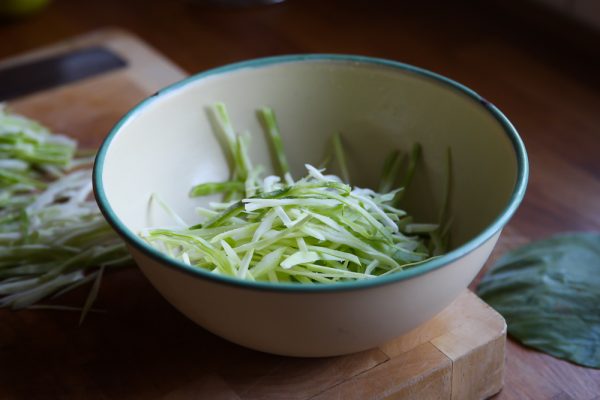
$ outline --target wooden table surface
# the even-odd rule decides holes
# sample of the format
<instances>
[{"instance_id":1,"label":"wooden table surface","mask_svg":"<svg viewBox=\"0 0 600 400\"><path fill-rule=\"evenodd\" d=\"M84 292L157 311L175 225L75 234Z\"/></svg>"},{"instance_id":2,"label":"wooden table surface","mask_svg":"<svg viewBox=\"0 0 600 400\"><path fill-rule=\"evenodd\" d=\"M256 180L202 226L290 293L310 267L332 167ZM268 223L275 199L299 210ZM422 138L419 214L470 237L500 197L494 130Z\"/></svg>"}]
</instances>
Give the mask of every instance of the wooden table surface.
<instances>
[{"instance_id":1,"label":"wooden table surface","mask_svg":"<svg viewBox=\"0 0 600 400\"><path fill-rule=\"evenodd\" d=\"M502 240L492 258L511 246L558 232L577 230L600 230L600 57L596 58L600 44L600 35L527 7L525 11L505 6L480 5L476 2L419 2L339 0L335 1L289 0L281 4L240 9L209 8L175 0L107 0L97 1L55 0L45 11L26 20L0 23L0 58L11 56L92 30L109 26L122 27L138 35L190 73L239 60L277 54L316 52L353 53L394 59L430 69L466 84L497 105L513 122L522 135L529 153L531 171L529 188L523 204L505 231L512 240ZM528 349L508 341L505 386L497 399L600 399L600 370L586 369ZM139 307L134 295L123 308ZM145 329L153 329L151 321L139 319ZM50 332L49 340L59 338L58 332ZM60 368L59 364L49 362L49 368ZM107 331L107 341L117 340ZM126 278L123 283L124 294L127 287Z\"/></svg>"}]
</instances>

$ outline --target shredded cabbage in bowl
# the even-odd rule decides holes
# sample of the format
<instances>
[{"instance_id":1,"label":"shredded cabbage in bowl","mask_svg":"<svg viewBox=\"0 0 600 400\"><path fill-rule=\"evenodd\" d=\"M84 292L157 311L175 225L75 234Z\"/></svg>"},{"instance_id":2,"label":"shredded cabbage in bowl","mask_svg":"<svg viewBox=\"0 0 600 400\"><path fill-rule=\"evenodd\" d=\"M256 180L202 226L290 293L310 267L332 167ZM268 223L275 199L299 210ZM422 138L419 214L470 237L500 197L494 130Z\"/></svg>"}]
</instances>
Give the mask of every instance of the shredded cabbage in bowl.
<instances>
[{"instance_id":1,"label":"shredded cabbage in bowl","mask_svg":"<svg viewBox=\"0 0 600 400\"><path fill-rule=\"evenodd\" d=\"M272 146L279 175L262 176L263 167L254 167L248 155L249 137L236 134L224 105L218 102L211 110L218 128L216 133L224 138L232 175L229 181L203 183L192 188L190 195L195 197L223 193L223 201L210 203L205 207L198 207L197 212L202 222L189 227L155 194L150 200L160 206L179 224L179 228L148 228L139 234L147 242L164 253L185 263L214 273L254 281L313 283L326 283L371 278L392 273L421 264L445 252L448 243L449 221L445 214L446 203L438 223L414 223L408 213L398 207L403 191L409 186L421 152L420 145L415 145L406 163L398 151L393 152L384 164L379 191L351 186L340 135L333 136L333 154L339 165L342 177L326 174L325 170L306 164L307 175L295 181L291 175L274 113L268 108L259 109L259 116ZM448 150L448 177L451 172L451 156Z\"/></svg>"}]
</instances>

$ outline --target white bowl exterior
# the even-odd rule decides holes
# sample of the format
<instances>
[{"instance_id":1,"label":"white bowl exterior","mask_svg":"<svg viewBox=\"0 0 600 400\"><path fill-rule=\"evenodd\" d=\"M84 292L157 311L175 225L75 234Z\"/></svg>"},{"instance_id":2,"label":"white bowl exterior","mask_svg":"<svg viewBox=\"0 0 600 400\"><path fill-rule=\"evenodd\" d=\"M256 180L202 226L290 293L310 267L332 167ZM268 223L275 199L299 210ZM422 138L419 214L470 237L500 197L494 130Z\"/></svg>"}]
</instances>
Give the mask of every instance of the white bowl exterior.
<instances>
[{"instance_id":1,"label":"white bowl exterior","mask_svg":"<svg viewBox=\"0 0 600 400\"><path fill-rule=\"evenodd\" d=\"M157 193L191 224L199 222L194 215L194 207L207 200L188 198L187 193L192 185L202 182L224 180L228 176L226 160L207 120L204 108L220 100L228 105L235 126L241 131L250 130L253 135L251 157L257 163L269 163L269 153L254 112L261 105L271 105L276 111L293 171L301 177L304 162L319 163L330 133L340 130L347 144L353 167L350 174L362 185L373 183L380 169L384 151L396 148L408 149L417 140L424 146L424 161L406 198L420 216L435 219L445 183L445 156L448 145L453 149L454 182L452 214L455 218L452 234L458 243L464 243L492 224L504 210L513 192L517 175L516 152L501 123L476 99L450 86L408 71L370 65L322 61L241 69L191 82L183 88L168 93L138 111L121 126L108 147L101 176L106 198L118 220L135 236L141 228L173 224L166 214L149 206L149 195ZM359 289L316 292L273 291L222 283L168 266L134 246L130 249L142 271L166 299L187 316L211 332L244 346L271 353L298 356L333 356L367 349L407 332L437 314L465 289L483 265L499 236L499 231L475 249L445 266L404 280Z\"/></svg>"},{"instance_id":2,"label":"white bowl exterior","mask_svg":"<svg viewBox=\"0 0 600 400\"><path fill-rule=\"evenodd\" d=\"M369 349L406 333L434 316L453 301L474 278L491 252L499 236L499 232L479 247L455 262L425 274L386 285L357 290L316 293L285 293L269 291L259 291L190 277L187 273L162 265L136 248L130 247L132 254L146 277L169 302L190 319L215 334L240 345L257 350L286 356L313 357L335 356Z\"/></svg>"}]
</instances>

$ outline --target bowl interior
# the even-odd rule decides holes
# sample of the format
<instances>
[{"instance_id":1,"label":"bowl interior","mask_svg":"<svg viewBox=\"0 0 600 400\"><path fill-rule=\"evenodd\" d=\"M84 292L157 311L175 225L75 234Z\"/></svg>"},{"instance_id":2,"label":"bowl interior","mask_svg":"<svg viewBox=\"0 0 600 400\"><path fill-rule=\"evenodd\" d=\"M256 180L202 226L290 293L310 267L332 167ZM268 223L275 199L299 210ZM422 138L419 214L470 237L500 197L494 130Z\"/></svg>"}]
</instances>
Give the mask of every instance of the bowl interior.
<instances>
[{"instance_id":1,"label":"bowl interior","mask_svg":"<svg viewBox=\"0 0 600 400\"><path fill-rule=\"evenodd\" d=\"M100 178L105 196L114 213L134 234L144 227L173 225L173 219L158 207L150 207L149 198L155 192L190 224L200 222L193 209L211 199L192 199L187 196L190 188L197 183L226 180L228 176L227 162L219 142L215 137L206 112L207 107L220 100L227 105L236 131L251 133L251 156L254 164L262 164L270 170L271 161L266 140L256 116L256 109L265 104L276 111L286 151L294 176L299 178L305 175L304 163L319 165L328 149L331 134L341 132L346 148L353 185L376 188L384 159L392 149L399 149L408 153L413 143L418 142L423 146L423 157L415 176L414 183L407 192L404 206L421 222L436 222L444 194L446 181L446 149L450 146L453 157L453 177L451 201L453 247L470 240L494 221L507 207L517 180L517 155L503 125L479 99L447 83L413 71L380 64L321 59L264 63L202 75L148 100L120 124L107 146Z\"/></svg>"}]
</instances>

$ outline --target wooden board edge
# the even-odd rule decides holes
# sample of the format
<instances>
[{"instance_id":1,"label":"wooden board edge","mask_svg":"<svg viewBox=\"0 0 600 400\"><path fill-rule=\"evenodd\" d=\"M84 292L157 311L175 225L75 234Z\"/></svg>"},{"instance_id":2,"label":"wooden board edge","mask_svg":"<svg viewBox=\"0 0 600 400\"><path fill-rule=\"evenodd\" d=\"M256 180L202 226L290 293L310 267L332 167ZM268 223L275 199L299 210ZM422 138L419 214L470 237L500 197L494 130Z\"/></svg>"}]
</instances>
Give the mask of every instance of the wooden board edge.
<instances>
[{"instance_id":1,"label":"wooden board edge","mask_svg":"<svg viewBox=\"0 0 600 400\"><path fill-rule=\"evenodd\" d=\"M388 357L392 358L409 351L423 343L429 342L445 334L450 331L458 328L462 325L471 323L471 321L481 321L494 326L499 331L505 328L505 323L502 317L494 310L480 299L472 292L466 289L458 296L456 300L434 317L428 321L402 336L391 341L378 346Z\"/></svg>"},{"instance_id":2,"label":"wooden board edge","mask_svg":"<svg viewBox=\"0 0 600 400\"><path fill-rule=\"evenodd\" d=\"M499 392L503 388L507 326L503 317L471 292L473 305L483 310L482 318L460 325L454 329L432 340L431 344L447 356L452 363L452 400L478 400L487 398Z\"/></svg>"},{"instance_id":3,"label":"wooden board edge","mask_svg":"<svg viewBox=\"0 0 600 400\"><path fill-rule=\"evenodd\" d=\"M112 28L104 31L98 32L101 40L100 44L113 51L126 60L129 64L130 78L135 84L149 93L153 93L162 88L187 77L189 74L175 64L149 45L133 34L129 32L116 28Z\"/></svg>"},{"instance_id":4,"label":"wooden board edge","mask_svg":"<svg viewBox=\"0 0 600 400\"><path fill-rule=\"evenodd\" d=\"M452 361L430 343L424 343L411 351L382 363L311 398L315 400L336 399L360 400L369 398L406 400L413 399L430 399L451 400Z\"/></svg>"}]
</instances>

